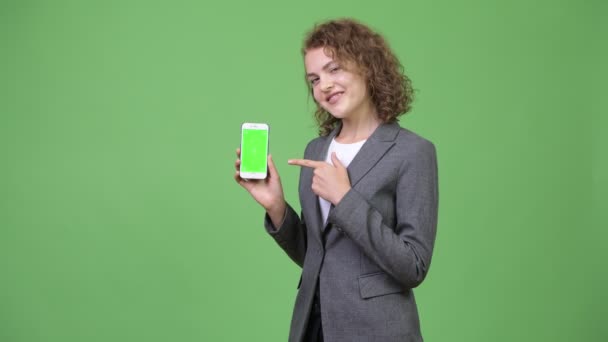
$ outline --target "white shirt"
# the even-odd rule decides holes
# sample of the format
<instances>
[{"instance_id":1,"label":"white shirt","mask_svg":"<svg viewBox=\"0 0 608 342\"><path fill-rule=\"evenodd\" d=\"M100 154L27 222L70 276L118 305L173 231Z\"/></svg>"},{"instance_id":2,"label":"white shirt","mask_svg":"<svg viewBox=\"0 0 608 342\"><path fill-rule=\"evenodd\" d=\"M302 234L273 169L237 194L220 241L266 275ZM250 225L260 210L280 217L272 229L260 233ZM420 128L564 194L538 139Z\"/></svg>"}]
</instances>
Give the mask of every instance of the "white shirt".
<instances>
[{"instance_id":1,"label":"white shirt","mask_svg":"<svg viewBox=\"0 0 608 342\"><path fill-rule=\"evenodd\" d=\"M325 161L330 164L333 165L331 158L332 152L336 152L336 156L344 166L344 167L348 167L365 142L367 140L360 141L355 143L347 144L338 143L334 138L332 141L328 149L327 155ZM323 221L324 225L326 223L329 212L331 206L331 202L327 201L319 196L319 202Z\"/></svg>"}]
</instances>

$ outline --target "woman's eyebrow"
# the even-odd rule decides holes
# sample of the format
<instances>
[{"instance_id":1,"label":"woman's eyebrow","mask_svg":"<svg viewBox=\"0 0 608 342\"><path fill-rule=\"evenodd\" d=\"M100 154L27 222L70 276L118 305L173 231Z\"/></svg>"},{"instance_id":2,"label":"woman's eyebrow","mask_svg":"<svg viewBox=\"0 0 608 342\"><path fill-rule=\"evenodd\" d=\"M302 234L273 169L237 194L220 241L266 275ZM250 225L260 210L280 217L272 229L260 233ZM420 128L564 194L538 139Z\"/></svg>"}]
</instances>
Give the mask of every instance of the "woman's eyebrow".
<instances>
[{"instance_id":1,"label":"woman's eyebrow","mask_svg":"<svg viewBox=\"0 0 608 342\"><path fill-rule=\"evenodd\" d=\"M330 64L334 63L336 62L332 60L325 64L322 68L322 70L325 70L329 68ZM317 75L314 73L308 73L307 72L306 77L315 76Z\"/></svg>"}]
</instances>

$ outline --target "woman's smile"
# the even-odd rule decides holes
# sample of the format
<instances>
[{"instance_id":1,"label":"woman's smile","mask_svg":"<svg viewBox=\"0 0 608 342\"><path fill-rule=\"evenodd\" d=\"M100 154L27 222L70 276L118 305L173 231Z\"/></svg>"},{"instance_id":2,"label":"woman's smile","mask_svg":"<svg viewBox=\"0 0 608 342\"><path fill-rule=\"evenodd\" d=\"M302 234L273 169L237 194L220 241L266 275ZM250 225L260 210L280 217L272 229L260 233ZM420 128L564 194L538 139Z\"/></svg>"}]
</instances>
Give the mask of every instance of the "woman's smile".
<instances>
[{"instance_id":1,"label":"woman's smile","mask_svg":"<svg viewBox=\"0 0 608 342\"><path fill-rule=\"evenodd\" d=\"M344 92L334 92L327 97L326 101L330 104L336 104L341 97L343 93Z\"/></svg>"}]
</instances>

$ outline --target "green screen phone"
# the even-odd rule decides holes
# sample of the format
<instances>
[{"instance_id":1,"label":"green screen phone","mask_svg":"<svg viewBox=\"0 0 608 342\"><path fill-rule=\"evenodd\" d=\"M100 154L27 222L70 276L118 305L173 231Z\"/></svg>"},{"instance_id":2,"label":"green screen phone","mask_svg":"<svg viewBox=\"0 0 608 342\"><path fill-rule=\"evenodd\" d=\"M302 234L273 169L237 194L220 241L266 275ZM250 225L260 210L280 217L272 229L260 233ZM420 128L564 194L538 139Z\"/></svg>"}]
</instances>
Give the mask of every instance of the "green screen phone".
<instances>
[{"instance_id":1,"label":"green screen phone","mask_svg":"<svg viewBox=\"0 0 608 342\"><path fill-rule=\"evenodd\" d=\"M265 179L267 175L267 164L269 129L268 125L263 123L243 123L241 129L241 152L240 177L246 179Z\"/></svg>"}]
</instances>

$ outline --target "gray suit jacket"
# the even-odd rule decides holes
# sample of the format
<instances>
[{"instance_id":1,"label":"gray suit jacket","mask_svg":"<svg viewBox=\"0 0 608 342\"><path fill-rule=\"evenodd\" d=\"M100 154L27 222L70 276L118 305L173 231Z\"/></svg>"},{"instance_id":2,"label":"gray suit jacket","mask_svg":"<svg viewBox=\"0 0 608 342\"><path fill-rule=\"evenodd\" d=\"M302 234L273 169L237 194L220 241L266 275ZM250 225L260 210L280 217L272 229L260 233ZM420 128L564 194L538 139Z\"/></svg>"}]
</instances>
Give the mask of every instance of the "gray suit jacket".
<instances>
[{"instance_id":1,"label":"gray suit jacket","mask_svg":"<svg viewBox=\"0 0 608 342\"><path fill-rule=\"evenodd\" d=\"M364 144L349 166L348 172L352 188L335 207L331 208L326 225L322 225L318 199L311 189L313 169L301 168L299 191L302 213L300 218L289 204L282 224L277 230L266 215L265 226L267 231L296 264L303 268L292 317L289 341L301 341L305 331L317 282L319 280L323 331L326 342L388 341L422 341L418 314L412 289L421 283L429 270L436 232L438 201L437 169L435 149L431 142L393 123L379 126ZM340 129L339 125L330 135L312 140L306 148L304 158L324 161L330 143Z\"/></svg>"}]
</instances>

